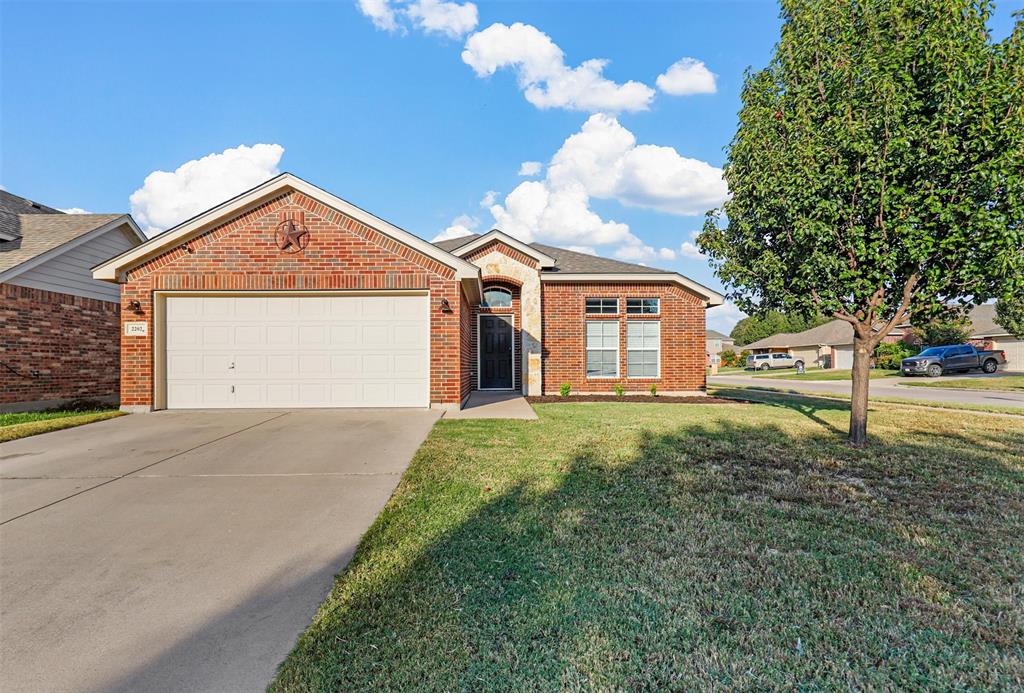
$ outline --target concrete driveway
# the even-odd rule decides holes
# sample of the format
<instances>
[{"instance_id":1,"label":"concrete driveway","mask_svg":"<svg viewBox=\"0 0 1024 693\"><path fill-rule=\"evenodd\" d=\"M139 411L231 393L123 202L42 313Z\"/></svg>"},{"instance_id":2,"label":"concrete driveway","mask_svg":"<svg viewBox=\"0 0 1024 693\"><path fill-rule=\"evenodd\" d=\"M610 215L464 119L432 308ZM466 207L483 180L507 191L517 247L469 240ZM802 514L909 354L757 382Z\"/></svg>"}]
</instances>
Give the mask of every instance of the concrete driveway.
<instances>
[{"instance_id":1,"label":"concrete driveway","mask_svg":"<svg viewBox=\"0 0 1024 693\"><path fill-rule=\"evenodd\" d=\"M335 574L348 562L360 538L390 496L412 456L440 414L428 410L174 411L130 416L0 444L0 691L262 691L330 588Z\"/></svg>"}]
</instances>

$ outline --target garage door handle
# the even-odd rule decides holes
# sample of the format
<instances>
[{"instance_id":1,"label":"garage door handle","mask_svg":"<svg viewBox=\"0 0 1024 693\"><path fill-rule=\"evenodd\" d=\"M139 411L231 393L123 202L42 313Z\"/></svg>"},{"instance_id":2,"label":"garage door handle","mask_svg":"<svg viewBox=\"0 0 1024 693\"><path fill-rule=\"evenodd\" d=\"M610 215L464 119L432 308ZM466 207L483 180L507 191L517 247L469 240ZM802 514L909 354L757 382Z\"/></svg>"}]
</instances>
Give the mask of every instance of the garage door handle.
<instances>
[{"instance_id":1,"label":"garage door handle","mask_svg":"<svg viewBox=\"0 0 1024 693\"><path fill-rule=\"evenodd\" d=\"M235 363L233 362L229 365L229 369L235 369Z\"/></svg>"}]
</instances>

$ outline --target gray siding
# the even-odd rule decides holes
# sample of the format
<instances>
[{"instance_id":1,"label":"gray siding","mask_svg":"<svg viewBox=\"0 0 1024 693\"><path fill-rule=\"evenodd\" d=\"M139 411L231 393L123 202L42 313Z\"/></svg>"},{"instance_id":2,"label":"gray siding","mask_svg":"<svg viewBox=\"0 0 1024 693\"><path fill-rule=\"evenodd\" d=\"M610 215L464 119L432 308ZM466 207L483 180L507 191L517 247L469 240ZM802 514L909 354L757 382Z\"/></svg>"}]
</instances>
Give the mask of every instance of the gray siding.
<instances>
[{"instance_id":1,"label":"gray siding","mask_svg":"<svg viewBox=\"0 0 1024 693\"><path fill-rule=\"evenodd\" d=\"M115 302L120 302L120 285L92 279L91 268L110 258L125 252L139 243L131 233L118 228L76 246L9 280L9 284Z\"/></svg>"}]
</instances>

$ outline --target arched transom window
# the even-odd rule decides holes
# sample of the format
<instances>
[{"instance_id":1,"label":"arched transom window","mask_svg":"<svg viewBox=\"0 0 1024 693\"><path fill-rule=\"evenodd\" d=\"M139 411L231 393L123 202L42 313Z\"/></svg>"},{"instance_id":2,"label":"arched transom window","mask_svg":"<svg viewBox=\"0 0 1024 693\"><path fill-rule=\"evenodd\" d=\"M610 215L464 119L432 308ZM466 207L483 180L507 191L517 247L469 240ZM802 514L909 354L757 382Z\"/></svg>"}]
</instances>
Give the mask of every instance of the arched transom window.
<instances>
[{"instance_id":1,"label":"arched transom window","mask_svg":"<svg viewBox=\"0 0 1024 693\"><path fill-rule=\"evenodd\" d=\"M512 303L512 293L507 289L500 287L489 287L484 290L481 306L486 307L511 307Z\"/></svg>"}]
</instances>

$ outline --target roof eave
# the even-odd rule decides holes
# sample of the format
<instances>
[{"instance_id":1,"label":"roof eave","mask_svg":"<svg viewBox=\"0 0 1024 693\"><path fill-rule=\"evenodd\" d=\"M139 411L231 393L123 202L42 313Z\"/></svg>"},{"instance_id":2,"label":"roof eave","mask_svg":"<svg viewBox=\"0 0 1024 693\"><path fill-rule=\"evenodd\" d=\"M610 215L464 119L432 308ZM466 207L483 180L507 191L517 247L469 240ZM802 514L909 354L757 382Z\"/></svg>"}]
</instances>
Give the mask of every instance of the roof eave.
<instances>
[{"instance_id":1,"label":"roof eave","mask_svg":"<svg viewBox=\"0 0 1024 693\"><path fill-rule=\"evenodd\" d=\"M672 282L684 287L705 299L706 307L712 307L724 304L724 296L680 274L659 272L649 273L569 273L545 272L540 274L541 281L556 281L579 282L592 281L603 282Z\"/></svg>"},{"instance_id":2,"label":"roof eave","mask_svg":"<svg viewBox=\"0 0 1024 693\"><path fill-rule=\"evenodd\" d=\"M461 257L485 246L492 241L500 241L536 260L542 269L555 267L556 259L532 247L497 229L492 230L449 252L454 255Z\"/></svg>"},{"instance_id":3,"label":"roof eave","mask_svg":"<svg viewBox=\"0 0 1024 693\"><path fill-rule=\"evenodd\" d=\"M130 215L125 214L64 242L21 263L0 273L0 282L6 281L58 256L92 239L105 234L122 226L128 226L132 232L143 238L145 237Z\"/></svg>"},{"instance_id":4,"label":"roof eave","mask_svg":"<svg viewBox=\"0 0 1024 693\"><path fill-rule=\"evenodd\" d=\"M150 239L141 245L94 268L93 275L95 279L113 282L122 282L126 271L158 255L177 244L184 243L218 225L226 216L241 214L278 195L285 189L293 189L373 228L401 243L455 270L455 278L479 281L480 271L476 266L290 173L283 173Z\"/></svg>"}]
</instances>

